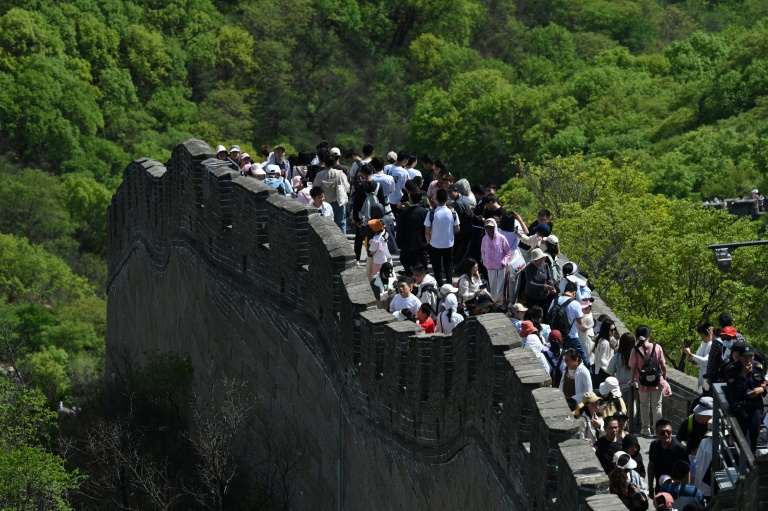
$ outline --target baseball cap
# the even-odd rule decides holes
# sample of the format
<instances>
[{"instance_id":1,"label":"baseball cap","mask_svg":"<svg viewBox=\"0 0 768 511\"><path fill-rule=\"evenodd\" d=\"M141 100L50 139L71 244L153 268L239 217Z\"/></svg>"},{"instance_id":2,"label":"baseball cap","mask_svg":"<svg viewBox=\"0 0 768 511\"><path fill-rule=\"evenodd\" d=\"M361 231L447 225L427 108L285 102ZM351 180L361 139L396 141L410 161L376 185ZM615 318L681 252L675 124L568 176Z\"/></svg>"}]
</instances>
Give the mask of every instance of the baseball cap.
<instances>
[{"instance_id":1,"label":"baseball cap","mask_svg":"<svg viewBox=\"0 0 768 511\"><path fill-rule=\"evenodd\" d=\"M249 158L250 160L250 155L246 152L241 154L241 159Z\"/></svg>"},{"instance_id":2,"label":"baseball cap","mask_svg":"<svg viewBox=\"0 0 768 511\"><path fill-rule=\"evenodd\" d=\"M444 284L444 285L440 287L439 291L440 295L445 296L446 296L451 293L455 293L458 292L458 288L449 284Z\"/></svg>"},{"instance_id":3,"label":"baseball cap","mask_svg":"<svg viewBox=\"0 0 768 511\"><path fill-rule=\"evenodd\" d=\"M230 149L230 152L240 152L240 148L239 145L232 145Z\"/></svg>"},{"instance_id":4,"label":"baseball cap","mask_svg":"<svg viewBox=\"0 0 768 511\"><path fill-rule=\"evenodd\" d=\"M397 153L393 151L390 151L387 155L388 162L389 161L396 161L397 159Z\"/></svg>"},{"instance_id":5,"label":"baseball cap","mask_svg":"<svg viewBox=\"0 0 768 511\"><path fill-rule=\"evenodd\" d=\"M216 151L215 151L217 155L221 152L226 152L226 150L225 146L221 145L219 145L216 147Z\"/></svg>"},{"instance_id":6,"label":"baseball cap","mask_svg":"<svg viewBox=\"0 0 768 511\"><path fill-rule=\"evenodd\" d=\"M520 312L525 312L529 310L522 304L520 303L515 303L510 309L511 312L515 313Z\"/></svg>"},{"instance_id":7,"label":"baseball cap","mask_svg":"<svg viewBox=\"0 0 768 511\"><path fill-rule=\"evenodd\" d=\"M754 347L748 344L744 344L741 348L741 355L744 356L755 356L757 351Z\"/></svg>"},{"instance_id":8,"label":"baseball cap","mask_svg":"<svg viewBox=\"0 0 768 511\"><path fill-rule=\"evenodd\" d=\"M595 394L596 393L589 391L591 392L586 392L582 397L582 403L586 404L587 403L595 403L600 401L600 397Z\"/></svg>"},{"instance_id":9,"label":"baseball cap","mask_svg":"<svg viewBox=\"0 0 768 511\"><path fill-rule=\"evenodd\" d=\"M330 154L336 156L341 156L341 152L339 148L338 147L334 147L330 149Z\"/></svg>"},{"instance_id":10,"label":"baseball cap","mask_svg":"<svg viewBox=\"0 0 768 511\"><path fill-rule=\"evenodd\" d=\"M546 242L547 242L551 244L556 245L559 243L559 239L554 235L550 235L546 238Z\"/></svg>"},{"instance_id":11,"label":"baseball cap","mask_svg":"<svg viewBox=\"0 0 768 511\"><path fill-rule=\"evenodd\" d=\"M654 504L657 509L672 509L674 501L672 495L666 492L662 492L655 495L654 500Z\"/></svg>"},{"instance_id":12,"label":"baseball cap","mask_svg":"<svg viewBox=\"0 0 768 511\"><path fill-rule=\"evenodd\" d=\"M736 337L738 333L736 329L732 326L727 326L723 328L721 332L721 336Z\"/></svg>"},{"instance_id":13,"label":"baseball cap","mask_svg":"<svg viewBox=\"0 0 768 511\"><path fill-rule=\"evenodd\" d=\"M272 175L270 174L280 173L280 167L277 165L271 164L266 166L266 173Z\"/></svg>"}]
</instances>

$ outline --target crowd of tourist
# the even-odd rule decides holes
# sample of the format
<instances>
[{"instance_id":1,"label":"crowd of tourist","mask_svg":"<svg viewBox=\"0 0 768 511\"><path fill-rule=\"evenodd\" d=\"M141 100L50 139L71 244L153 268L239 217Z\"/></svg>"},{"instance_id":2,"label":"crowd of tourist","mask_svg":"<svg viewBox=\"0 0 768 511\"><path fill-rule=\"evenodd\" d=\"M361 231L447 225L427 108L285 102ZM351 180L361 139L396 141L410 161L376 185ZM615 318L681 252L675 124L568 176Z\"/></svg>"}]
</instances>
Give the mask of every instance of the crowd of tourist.
<instances>
[{"instance_id":1,"label":"crowd of tourist","mask_svg":"<svg viewBox=\"0 0 768 511\"><path fill-rule=\"evenodd\" d=\"M523 348L531 350L556 387L562 390L579 424L579 436L591 445L610 482L611 489L631 509L701 509L711 495L713 383L726 383L728 403L753 451L765 443L765 424L761 423L766 383L763 356L738 333L729 314L720 314L717 327L704 323L697 328L701 343L694 353L686 343L684 354L699 370L700 398L695 401L689 417L677 428L663 416L662 400L671 394L664 350L654 341L650 327L643 325L620 335L614 321L608 315L592 316L592 289L588 276L571 261L561 265L560 246L551 213L543 207L530 224L498 201L496 184L471 184L465 179L458 179L445 163L429 154L419 157L408 150L377 157L373 144L365 144L360 155L354 149L343 152L347 165L341 163L342 151L324 141L317 145L315 152L288 156L283 146L262 147L258 163L236 146L216 148L217 158L317 211L319 215L331 218L343 232L354 231L354 250L358 266L365 266L376 299L400 321L413 321L427 333L449 334L467 317L493 312L505 313L519 333ZM640 436L653 437L645 470L638 436L630 433L627 403L640 415ZM398 253L403 269L396 273L392 258ZM635 389L638 403L630 402L630 387Z\"/></svg>"}]
</instances>

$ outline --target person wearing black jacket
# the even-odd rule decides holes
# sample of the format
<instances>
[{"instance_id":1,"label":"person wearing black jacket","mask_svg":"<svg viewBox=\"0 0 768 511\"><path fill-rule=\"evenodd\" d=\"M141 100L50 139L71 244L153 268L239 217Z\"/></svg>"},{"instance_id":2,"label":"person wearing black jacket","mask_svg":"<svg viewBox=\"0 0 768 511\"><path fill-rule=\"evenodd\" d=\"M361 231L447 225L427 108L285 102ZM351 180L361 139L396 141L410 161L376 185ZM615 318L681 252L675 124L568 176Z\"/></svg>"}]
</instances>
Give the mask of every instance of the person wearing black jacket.
<instances>
[{"instance_id":1,"label":"person wearing black jacket","mask_svg":"<svg viewBox=\"0 0 768 511\"><path fill-rule=\"evenodd\" d=\"M429 210L421 205L423 192L415 191L410 194L410 206L401 212L397 221L396 241L400 251L400 260L406 275L411 275L413 266L420 264L427 268L425 228L424 223Z\"/></svg>"},{"instance_id":2,"label":"person wearing black jacket","mask_svg":"<svg viewBox=\"0 0 768 511\"><path fill-rule=\"evenodd\" d=\"M359 170L362 176L362 180L354 191L353 200L352 216L356 228L354 244L354 251L358 262L361 260L362 248L364 236L361 226L371 218L364 218L365 222L362 221L360 215L366 201L368 194L376 194L376 198L380 205L384 203L386 199L382 187L372 179L373 170L370 165L365 164Z\"/></svg>"}]
</instances>

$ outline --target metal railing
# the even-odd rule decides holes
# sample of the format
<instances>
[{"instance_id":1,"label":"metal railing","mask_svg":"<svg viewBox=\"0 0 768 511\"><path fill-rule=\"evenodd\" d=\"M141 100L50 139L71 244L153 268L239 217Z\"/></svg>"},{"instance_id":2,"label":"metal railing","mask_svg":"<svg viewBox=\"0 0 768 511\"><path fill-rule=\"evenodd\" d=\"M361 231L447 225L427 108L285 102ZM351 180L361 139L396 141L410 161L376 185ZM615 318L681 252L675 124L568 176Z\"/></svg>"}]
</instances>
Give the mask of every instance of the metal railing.
<instances>
[{"instance_id":1,"label":"metal railing","mask_svg":"<svg viewBox=\"0 0 768 511\"><path fill-rule=\"evenodd\" d=\"M713 417L712 476L711 486L714 493L716 488L722 491L734 488L740 476L746 476L755 465L755 457L747 440L731 410L725 394L726 383L717 383L713 385L714 413Z\"/></svg>"}]
</instances>

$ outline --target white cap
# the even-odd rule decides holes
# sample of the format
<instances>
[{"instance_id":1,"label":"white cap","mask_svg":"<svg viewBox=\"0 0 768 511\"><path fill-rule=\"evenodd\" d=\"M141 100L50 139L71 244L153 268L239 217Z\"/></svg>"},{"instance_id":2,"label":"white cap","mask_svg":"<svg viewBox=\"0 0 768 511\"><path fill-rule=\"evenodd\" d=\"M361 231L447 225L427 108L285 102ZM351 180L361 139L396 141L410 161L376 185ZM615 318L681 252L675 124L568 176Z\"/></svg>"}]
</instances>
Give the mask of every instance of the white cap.
<instances>
[{"instance_id":1,"label":"white cap","mask_svg":"<svg viewBox=\"0 0 768 511\"><path fill-rule=\"evenodd\" d=\"M338 147L334 147L330 149L330 154L336 156L341 156L341 152L339 148Z\"/></svg>"},{"instance_id":2,"label":"white cap","mask_svg":"<svg viewBox=\"0 0 768 511\"><path fill-rule=\"evenodd\" d=\"M388 162L389 161L396 161L397 159L397 153L393 151L390 151L387 155Z\"/></svg>"},{"instance_id":3,"label":"white cap","mask_svg":"<svg viewBox=\"0 0 768 511\"><path fill-rule=\"evenodd\" d=\"M549 235L546 239L545 237L545 241L551 244L555 245L559 243L559 239L554 235Z\"/></svg>"},{"instance_id":4,"label":"white cap","mask_svg":"<svg viewBox=\"0 0 768 511\"><path fill-rule=\"evenodd\" d=\"M221 145L218 145L215 152L218 156L218 154L223 151L226 152L226 150L225 146Z\"/></svg>"},{"instance_id":5,"label":"white cap","mask_svg":"<svg viewBox=\"0 0 768 511\"><path fill-rule=\"evenodd\" d=\"M271 175L272 174L279 173L282 171L281 170L279 166L274 164L271 164L266 166L266 173Z\"/></svg>"},{"instance_id":6,"label":"white cap","mask_svg":"<svg viewBox=\"0 0 768 511\"><path fill-rule=\"evenodd\" d=\"M576 283L578 287L583 287L587 285L587 282L579 278L575 275L571 274L566 277L567 280L571 282Z\"/></svg>"}]
</instances>

